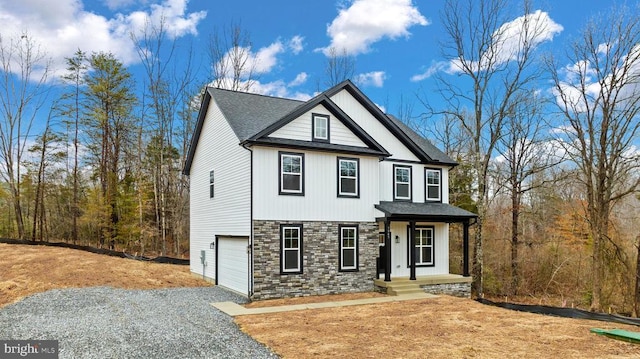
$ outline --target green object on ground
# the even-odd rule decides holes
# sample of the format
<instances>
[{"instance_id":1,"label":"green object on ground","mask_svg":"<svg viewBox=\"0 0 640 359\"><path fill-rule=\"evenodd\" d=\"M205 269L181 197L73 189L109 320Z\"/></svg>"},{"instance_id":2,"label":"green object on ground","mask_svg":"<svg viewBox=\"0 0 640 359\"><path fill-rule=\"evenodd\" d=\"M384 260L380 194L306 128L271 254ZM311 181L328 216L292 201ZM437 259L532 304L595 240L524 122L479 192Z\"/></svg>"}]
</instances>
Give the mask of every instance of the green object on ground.
<instances>
[{"instance_id":1,"label":"green object on ground","mask_svg":"<svg viewBox=\"0 0 640 359\"><path fill-rule=\"evenodd\" d=\"M629 342L637 344L640 344L640 332L632 332L620 329L606 329L592 328L590 331L597 334L606 336L612 338Z\"/></svg>"}]
</instances>

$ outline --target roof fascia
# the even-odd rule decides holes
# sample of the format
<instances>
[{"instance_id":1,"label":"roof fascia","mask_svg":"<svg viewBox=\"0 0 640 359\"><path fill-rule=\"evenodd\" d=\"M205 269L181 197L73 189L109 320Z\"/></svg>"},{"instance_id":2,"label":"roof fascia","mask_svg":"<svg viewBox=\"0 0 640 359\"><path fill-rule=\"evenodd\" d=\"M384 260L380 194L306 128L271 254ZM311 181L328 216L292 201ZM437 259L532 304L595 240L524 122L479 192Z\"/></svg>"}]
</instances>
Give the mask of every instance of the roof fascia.
<instances>
[{"instance_id":1,"label":"roof fascia","mask_svg":"<svg viewBox=\"0 0 640 359\"><path fill-rule=\"evenodd\" d=\"M365 95L349 80L346 80L325 92L326 96L330 97L338 93L343 89L347 90L353 97L371 113L414 154L423 161L431 163L436 163L440 162L433 159L405 134L406 133L394 123Z\"/></svg>"},{"instance_id":2,"label":"roof fascia","mask_svg":"<svg viewBox=\"0 0 640 359\"><path fill-rule=\"evenodd\" d=\"M208 86L202 96L201 105L198 115L198 120L190 144L188 153L182 173L186 175L190 175L190 170L195 152L196 148L198 144L204 121L206 113L208 109L210 101L212 97L211 93L209 92L209 88Z\"/></svg>"}]
</instances>

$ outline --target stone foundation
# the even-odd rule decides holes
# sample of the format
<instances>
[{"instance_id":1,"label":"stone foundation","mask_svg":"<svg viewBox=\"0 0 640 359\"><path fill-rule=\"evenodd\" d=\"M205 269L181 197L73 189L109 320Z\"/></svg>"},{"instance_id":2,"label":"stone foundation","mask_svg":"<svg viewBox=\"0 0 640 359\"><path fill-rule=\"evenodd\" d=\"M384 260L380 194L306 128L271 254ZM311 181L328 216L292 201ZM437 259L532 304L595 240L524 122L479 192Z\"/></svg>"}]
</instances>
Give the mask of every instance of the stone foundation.
<instances>
[{"instance_id":1,"label":"stone foundation","mask_svg":"<svg viewBox=\"0 0 640 359\"><path fill-rule=\"evenodd\" d=\"M426 293L435 294L443 294L450 295L458 297L470 298L471 294L471 283L447 283L445 284L440 284L422 285L421 287Z\"/></svg>"},{"instance_id":2,"label":"stone foundation","mask_svg":"<svg viewBox=\"0 0 640 359\"><path fill-rule=\"evenodd\" d=\"M376 273L376 258L378 254L378 226L376 222L358 222L274 221L256 221L254 223L254 241L253 250L254 270L254 292L250 299L257 300L292 297L371 291ZM280 255L281 251L280 224L302 224L303 245L302 250L303 270L302 274L280 274ZM339 224L358 224L358 271L339 272Z\"/></svg>"}]
</instances>

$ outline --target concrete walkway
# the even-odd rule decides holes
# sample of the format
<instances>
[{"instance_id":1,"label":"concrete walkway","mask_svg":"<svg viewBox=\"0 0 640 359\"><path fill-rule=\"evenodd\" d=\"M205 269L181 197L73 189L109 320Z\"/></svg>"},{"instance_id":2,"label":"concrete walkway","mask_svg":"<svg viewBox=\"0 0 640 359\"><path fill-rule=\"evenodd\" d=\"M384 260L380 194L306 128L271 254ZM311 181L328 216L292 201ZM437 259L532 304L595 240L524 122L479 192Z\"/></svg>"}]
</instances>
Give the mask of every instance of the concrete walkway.
<instances>
[{"instance_id":1,"label":"concrete walkway","mask_svg":"<svg viewBox=\"0 0 640 359\"><path fill-rule=\"evenodd\" d=\"M436 295L425 293L413 293L404 295L379 297L349 300L312 303L256 308L245 308L244 306L231 302L221 302L211 303L212 306L232 317L243 315L247 315L282 312L302 310L360 305L380 303L413 300L438 297Z\"/></svg>"}]
</instances>

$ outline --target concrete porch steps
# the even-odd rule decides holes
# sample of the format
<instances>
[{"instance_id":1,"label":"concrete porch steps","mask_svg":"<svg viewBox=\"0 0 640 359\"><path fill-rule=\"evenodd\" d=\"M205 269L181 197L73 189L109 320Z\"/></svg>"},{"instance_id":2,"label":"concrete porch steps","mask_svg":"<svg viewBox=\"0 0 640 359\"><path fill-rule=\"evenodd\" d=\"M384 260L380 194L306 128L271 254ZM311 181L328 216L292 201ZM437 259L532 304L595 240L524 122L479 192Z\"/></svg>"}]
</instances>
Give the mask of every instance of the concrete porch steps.
<instances>
[{"instance_id":1,"label":"concrete porch steps","mask_svg":"<svg viewBox=\"0 0 640 359\"><path fill-rule=\"evenodd\" d=\"M375 286L386 290L386 293L390 295L401 295L419 293L423 293L426 291L420 286L425 286L441 284L464 283L471 283L471 278L458 275L448 274L438 275L420 276L415 279L417 280L411 280L407 277L393 277L390 282L386 282L382 279L375 279L374 284Z\"/></svg>"}]
</instances>

